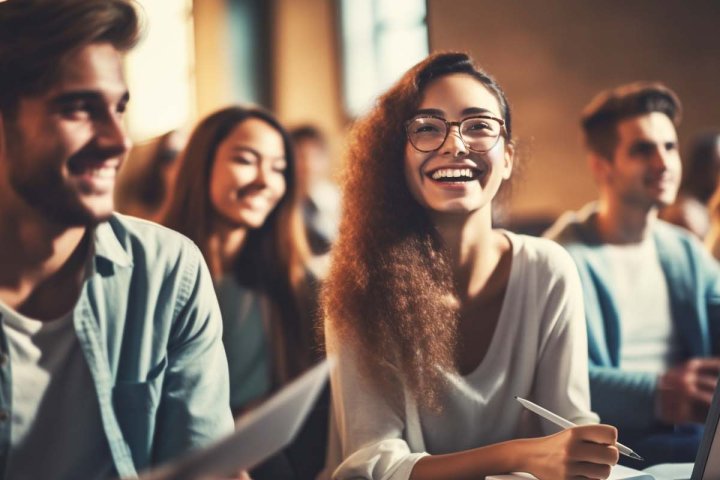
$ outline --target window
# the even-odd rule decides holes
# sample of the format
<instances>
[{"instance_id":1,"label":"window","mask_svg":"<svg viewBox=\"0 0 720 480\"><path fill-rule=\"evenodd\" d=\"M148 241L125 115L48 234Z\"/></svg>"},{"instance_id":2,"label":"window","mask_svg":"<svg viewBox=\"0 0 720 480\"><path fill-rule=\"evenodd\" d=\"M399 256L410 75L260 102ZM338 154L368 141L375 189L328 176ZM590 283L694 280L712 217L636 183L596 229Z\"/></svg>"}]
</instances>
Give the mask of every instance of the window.
<instances>
[{"instance_id":1,"label":"window","mask_svg":"<svg viewBox=\"0 0 720 480\"><path fill-rule=\"evenodd\" d=\"M425 0L339 0L342 42L343 96L346 111L351 116L358 116L368 109L379 95L393 84L406 70L426 56L429 50Z\"/></svg>"},{"instance_id":2,"label":"window","mask_svg":"<svg viewBox=\"0 0 720 480\"><path fill-rule=\"evenodd\" d=\"M187 123L194 114L194 78L192 24L192 0L178 0L170 2L163 0L141 0L139 3L143 11L146 31L141 43L128 54L126 61L127 80L131 96L127 115L129 134L134 141L143 141L177 128Z\"/></svg>"}]
</instances>

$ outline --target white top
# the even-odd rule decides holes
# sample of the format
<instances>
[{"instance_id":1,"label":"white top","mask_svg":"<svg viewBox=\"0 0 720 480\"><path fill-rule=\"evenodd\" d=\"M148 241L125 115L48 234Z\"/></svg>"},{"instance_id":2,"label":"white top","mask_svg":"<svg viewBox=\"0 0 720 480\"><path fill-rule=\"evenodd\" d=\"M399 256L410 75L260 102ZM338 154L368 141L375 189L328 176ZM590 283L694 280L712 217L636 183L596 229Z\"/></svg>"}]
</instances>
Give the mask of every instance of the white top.
<instances>
[{"instance_id":1,"label":"white top","mask_svg":"<svg viewBox=\"0 0 720 480\"><path fill-rule=\"evenodd\" d=\"M507 440L556 432L558 428L522 408L513 396L524 397L576 423L595 423L599 418L589 410L587 342L580 281L573 261L564 249L549 240L506 233L512 245L512 262L509 281L497 326L485 357L475 371L464 377L449 372L450 386L445 395L443 411L439 416L419 410L413 400L405 391L404 408L398 409L385 400L386 395L359 373L356 356L350 345L340 343L331 323L326 323L327 352L337 357L337 366L331 374L333 408L334 412L328 456L328 467L321 479L334 471L333 479L408 479L416 462L425 455L462 451Z\"/></svg>"},{"instance_id":2,"label":"white top","mask_svg":"<svg viewBox=\"0 0 720 480\"><path fill-rule=\"evenodd\" d=\"M674 363L677 356L679 347L674 327L667 284L653 239L649 237L638 244L622 245L607 244L603 247L606 251L613 282L613 292L615 297L621 329L620 336L620 367L626 371L661 373Z\"/></svg>"},{"instance_id":3,"label":"white top","mask_svg":"<svg viewBox=\"0 0 720 480\"><path fill-rule=\"evenodd\" d=\"M98 402L90 372L74 331L72 312L56 320L43 322L26 317L0 302L4 331L7 337L12 375L11 443L5 478L17 480L82 478L90 480L111 478L115 472L108 444L102 428Z\"/></svg>"}]
</instances>

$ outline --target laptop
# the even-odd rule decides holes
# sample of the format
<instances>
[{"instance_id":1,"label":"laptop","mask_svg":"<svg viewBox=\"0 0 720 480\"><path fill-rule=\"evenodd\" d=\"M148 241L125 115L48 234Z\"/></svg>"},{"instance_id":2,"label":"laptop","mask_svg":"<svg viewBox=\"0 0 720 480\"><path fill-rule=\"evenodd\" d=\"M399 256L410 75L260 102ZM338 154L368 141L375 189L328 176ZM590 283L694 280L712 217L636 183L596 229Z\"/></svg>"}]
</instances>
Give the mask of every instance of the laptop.
<instances>
[{"instance_id":1,"label":"laptop","mask_svg":"<svg viewBox=\"0 0 720 480\"><path fill-rule=\"evenodd\" d=\"M650 473L658 480L720 480L720 430L719 426L720 416L720 382L718 382L713 399L705 424L704 434L699 447L694 464L662 464L648 468L644 471Z\"/></svg>"},{"instance_id":2,"label":"laptop","mask_svg":"<svg viewBox=\"0 0 720 480\"><path fill-rule=\"evenodd\" d=\"M286 386L258 407L239 418L236 423L234 433L205 448L194 451L183 457L141 475L139 480L187 480L211 477L222 477L243 470L249 470L286 447L295 437L327 381L332 360L324 360Z\"/></svg>"},{"instance_id":3,"label":"laptop","mask_svg":"<svg viewBox=\"0 0 720 480\"><path fill-rule=\"evenodd\" d=\"M690 480L716 480L720 479L720 428L718 428L720 417L720 382L718 382L709 413L705 423L705 429L703 438L699 447L692 473Z\"/></svg>"}]
</instances>

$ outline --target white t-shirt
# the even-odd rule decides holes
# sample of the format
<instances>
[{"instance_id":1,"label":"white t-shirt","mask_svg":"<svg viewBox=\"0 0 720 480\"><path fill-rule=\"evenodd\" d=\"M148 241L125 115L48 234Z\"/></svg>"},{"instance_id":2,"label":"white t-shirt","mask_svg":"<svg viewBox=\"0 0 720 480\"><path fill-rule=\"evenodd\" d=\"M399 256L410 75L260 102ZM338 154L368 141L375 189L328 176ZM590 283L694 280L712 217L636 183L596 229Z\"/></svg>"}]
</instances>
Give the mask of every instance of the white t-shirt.
<instances>
[{"instance_id":1,"label":"white t-shirt","mask_svg":"<svg viewBox=\"0 0 720 480\"><path fill-rule=\"evenodd\" d=\"M514 395L527 398L576 423L594 423L599 419L589 408L587 345L581 286L575 265L567 252L554 242L505 232L512 245L512 262L509 280L498 323L486 355L475 371L466 376L448 373L451 382L443 401L444 409L440 415L420 411L406 392L404 408L398 409L386 400L387 395L360 374L357 359L350 345L341 344L330 322L325 330L328 353L337 357L337 366L331 374L334 417L325 476L334 473L333 479L408 479L415 463L425 455L456 452L508 440L557 432L557 428L526 411L514 399Z\"/></svg>"},{"instance_id":2,"label":"white t-shirt","mask_svg":"<svg viewBox=\"0 0 720 480\"><path fill-rule=\"evenodd\" d=\"M649 237L640 243L628 245L615 245L609 244L604 247L606 251L613 283L612 289L618 310L618 316L620 320L620 368L627 371L662 373L678 359L678 344L672 317L668 288L653 238Z\"/></svg>"},{"instance_id":3,"label":"white t-shirt","mask_svg":"<svg viewBox=\"0 0 720 480\"><path fill-rule=\"evenodd\" d=\"M57 479L106 479L116 476L108 444L102 427L98 401L91 375L74 331L72 312L52 321L39 321L23 316L0 301L4 330L8 343L12 375L11 443L5 478L16 480Z\"/></svg>"}]
</instances>

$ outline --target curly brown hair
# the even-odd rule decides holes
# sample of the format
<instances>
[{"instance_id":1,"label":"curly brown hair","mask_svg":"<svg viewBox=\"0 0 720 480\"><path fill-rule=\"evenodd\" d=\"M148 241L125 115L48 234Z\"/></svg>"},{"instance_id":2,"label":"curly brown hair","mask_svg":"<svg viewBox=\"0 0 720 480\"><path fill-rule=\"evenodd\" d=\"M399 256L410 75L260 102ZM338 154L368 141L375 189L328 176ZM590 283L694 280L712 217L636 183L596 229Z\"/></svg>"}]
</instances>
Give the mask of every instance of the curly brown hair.
<instances>
[{"instance_id":1,"label":"curly brown hair","mask_svg":"<svg viewBox=\"0 0 720 480\"><path fill-rule=\"evenodd\" d=\"M427 85L435 79L452 74L467 74L478 80L496 97L506 124L507 141L512 138L510 111L505 95L497 83L475 65L470 57L463 53L441 53L431 55L408 71L390 90L380 97L376 106L355 124L350 136L343 182L343 212L332 264L323 292L324 315L343 343L352 343L363 360L360 372L387 388L395 371L421 407L440 410L439 395L445 381L442 371L456 371L456 341L458 317L458 301L450 264L444 246L426 210L412 197L405 180L403 161L406 143L405 122L415 114ZM382 388L390 392L397 389Z\"/></svg>"}]
</instances>

